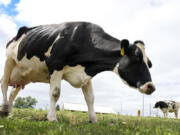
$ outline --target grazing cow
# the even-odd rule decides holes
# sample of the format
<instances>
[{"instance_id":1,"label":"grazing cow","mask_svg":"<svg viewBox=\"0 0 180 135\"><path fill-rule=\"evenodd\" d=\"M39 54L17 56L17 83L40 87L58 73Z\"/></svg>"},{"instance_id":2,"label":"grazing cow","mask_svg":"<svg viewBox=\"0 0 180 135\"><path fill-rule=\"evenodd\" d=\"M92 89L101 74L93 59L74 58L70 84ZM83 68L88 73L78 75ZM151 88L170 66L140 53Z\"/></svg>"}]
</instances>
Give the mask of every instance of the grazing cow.
<instances>
[{"instance_id":1,"label":"grazing cow","mask_svg":"<svg viewBox=\"0 0 180 135\"><path fill-rule=\"evenodd\" d=\"M167 117L168 116L168 112L172 113L173 111L174 113L176 118L178 118L178 111L180 107L180 102L173 101L169 100L164 100L166 101L160 101L156 102L154 108L160 108L164 115L164 117Z\"/></svg>"},{"instance_id":2,"label":"grazing cow","mask_svg":"<svg viewBox=\"0 0 180 135\"><path fill-rule=\"evenodd\" d=\"M7 58L5 62L4 75L2 79L1 85L3 96L3 101L1 110L1 114L8 114L11 110L13 101L17 94L22 89L28 84L32 82L39 82L50 83L50 108L47 117L49 121L56 121L55 105L60 95L61 81L63 79L69 82L73 86L77 88L82 88L83 93L88 107L89 117L90 122L96 122L97 120L94 110L94 98L91 80L95 75L103 71L112 71L118 74L127 85L139 89L140 92L150 94L156 89L152 82L149 69L152 65L145 52L145 47L143 41L136 41L132 44L129 44L129 41L125 39L121 41L109 35L98 25L86 22L67 22L67 23L47 25L43 25L31 28L21 27L15 37L7 43L7 48L6 50ZM11 92L9 98L9 102L7 99L7 91L9 85L14 87Z\"/></svg>"}]
</instances>

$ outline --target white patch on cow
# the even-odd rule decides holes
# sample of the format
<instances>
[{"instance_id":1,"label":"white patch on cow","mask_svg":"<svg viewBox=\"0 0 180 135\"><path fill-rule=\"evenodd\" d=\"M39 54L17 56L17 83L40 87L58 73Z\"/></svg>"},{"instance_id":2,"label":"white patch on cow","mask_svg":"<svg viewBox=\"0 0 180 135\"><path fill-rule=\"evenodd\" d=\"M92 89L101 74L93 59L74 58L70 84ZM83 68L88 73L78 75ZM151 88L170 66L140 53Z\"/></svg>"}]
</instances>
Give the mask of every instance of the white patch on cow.
<instances>
[{"instance_id":1,"label":"white patch on cow","mask_svg":"<svg viewBox=\"0 0 180 135\"><path fill-rule=\"evenodd\" d=\"M15 82L17 82L19 84L28 84L30 82L42 82L49 83L49 74L47 66L46 66L45 62L41 62L38 57L33 56L30 60L26 58L26 54L21 61L16 61L16 65L14 69L12 70L11 77L10 81Z\"/></svg>"},{"instance_id":2,"label":"white patch on cow","mask_svg":"<svg viewBox=\"0 0 180 135\"><path fill-rule=\"evenodd\" d=\"M23 39L26 35L24 34L16 41L14 41L11 43L10 44L6 50L6 56L9 57L14 58L12 59L17 58L17 54L19 45Z\"/></svg>"},{"instance_id":3,"label":"white patch on cow","mask_svg":"<svg viewBox=\"0 0 180 135\"><path fill-rule=\"evenodd\" d=\"M31 82L43 82L48 83L49 81L49 74L48 69L45 62L41 62L38 57L34 56L30 59L27 59L26 54L25 55L22 59L23 60L18 61L17 58L18 52L18 48L20 43L25 36L25 34L24 34L18 39L20 40L14 41L10 44L6 50L7 57L8 57L14 60L15 64L15 66L12 71L10 77L10 83L21 85L25 85Z\"/></svg>"},{"instance_id":4,"label":"white patch on cow","mask_svg":"<svg viewBox=\"0 0 180 135\"><path fill-rule=\"evenodd\" d=\"M78 65L74 67L66 66L63 68L63 79L67 81L73 86L77 88L80 88L86 84L87 84L87 83L91 78L90 76L86 74L85 69L83 66L79 65Z\"/></svg>"},{"instance_id":5,"label":"white patch on cow","mask_svg":"<svg viewBox=\"0 0 180 135\"><path fill-rule=\"evenodd\" d=\"M47 52L45 52L45 56L48 56L46 57L50 56L50 53L54 44L60 37L60 35L58 35L51 46L49 47Z\"/></svg>"},{"instance_id":6,"label":"white patch on cow","mask_svg":"<svg viewBox=\"0 0 180 135\"><path fill-rule=\"evenodd\" d=\"M145 46L143 44L139 43L137 43L136 46L141 50L143 55L143 59L145 63L147 66L148 68L148 59L145 52Z\"/></svg>"},{"instance_id":7,"label":"white patch on cow","mask_svg":"<svg viewBox=\"0 0 180 135\"><path fill-rule=\"evenodd\" d=\"M164 101L168 106L168 111L170 112L174 112L174 111L179 109L180 107L180 103L178 102L173 101L169 100L164 100ZM172 107L175 106L175 108Z\"/></svg>"}]
</instances>

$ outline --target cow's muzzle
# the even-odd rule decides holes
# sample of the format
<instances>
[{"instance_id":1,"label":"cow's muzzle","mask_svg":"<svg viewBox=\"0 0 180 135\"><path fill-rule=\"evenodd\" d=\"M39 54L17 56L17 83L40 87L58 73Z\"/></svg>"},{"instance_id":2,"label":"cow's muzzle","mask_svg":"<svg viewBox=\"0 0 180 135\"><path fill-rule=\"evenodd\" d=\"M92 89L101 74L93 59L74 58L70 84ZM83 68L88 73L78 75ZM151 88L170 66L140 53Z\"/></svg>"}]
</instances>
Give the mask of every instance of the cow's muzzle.
<instances>
[{"instance_id":1,"label":"cow's muzzle","mask_svg":"<svg viewBox=\"0 0 180 135\"><path fill-rule=\"evenodd\" d=\"M153 83L152 82L148 82L144 84L145 85L140 86L140 92L150 95L151 94L155 91L155 87Z\"/></svg>"}]
</instances>

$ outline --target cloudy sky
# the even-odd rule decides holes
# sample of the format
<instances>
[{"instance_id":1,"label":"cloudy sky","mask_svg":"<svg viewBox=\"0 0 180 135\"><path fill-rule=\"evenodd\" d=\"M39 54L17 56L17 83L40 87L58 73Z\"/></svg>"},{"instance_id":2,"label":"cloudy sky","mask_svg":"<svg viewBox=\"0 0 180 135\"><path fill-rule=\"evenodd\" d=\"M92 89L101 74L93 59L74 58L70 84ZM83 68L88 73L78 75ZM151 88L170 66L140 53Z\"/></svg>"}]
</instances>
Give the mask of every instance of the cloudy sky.
<instances>
[{"instance_id":1,"label":"cloudy sky","mask_svg":"<svg viewBox=\"0 0 180 135\"><path fill-rule=\"evenodd\" d=\"M0 0L0 76L2 76L3 72L5 57L5 48L7 41L15 35L19 27L25 25L29 27L42 24L59 23L69 21L87 21L95 23L103 27L106 32L119 39L127 38L132 42L139 39L144 41L146 45L146 51L153 64L151 71L153 81L156 86L156 90L152 95L148 96L144 95L145 115L150 115L150 111L154 116L158 111L151 108L157 100L175 100L180 101L180 60L179 56L180 44L180 15L179 17L180 10L179 6L180 2L179 0L138 0L134 1L130 0L122 1L124 0L28 0ZM97 75L93 78L93 84L95 96L95 104L112 107L115 110L123 114L132 115L136 115L138 109L142 109L142 103L143 95L136 90L130 88L121 82L118 76L111 72L104 72ZM19 96L29 96L29 95L38 99L38 107L48 108L49 102L49 85L37 83L26 86L26 88L19 93ZM85 104L81 89L76 89L70 86L67 82L63 81L62 84L61 97L57 104L62 104L65 102ZM0 92L0 104L2 99L2 95Z\"/></svg>"}]
</instances>

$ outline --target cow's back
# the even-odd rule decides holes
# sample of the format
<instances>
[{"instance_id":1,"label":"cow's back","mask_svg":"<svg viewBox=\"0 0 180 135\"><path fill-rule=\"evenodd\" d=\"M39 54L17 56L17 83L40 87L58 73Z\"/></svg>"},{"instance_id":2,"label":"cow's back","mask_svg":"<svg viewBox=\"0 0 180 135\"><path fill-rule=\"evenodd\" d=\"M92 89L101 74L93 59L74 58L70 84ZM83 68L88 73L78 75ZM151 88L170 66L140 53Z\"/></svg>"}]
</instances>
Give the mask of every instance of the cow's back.
<instances>
[{"instance_id":1,"label":"cow's back","mask_svg":"<svg viewBox=\"0 0 180 135\"><path fill-rule=\"evenodd\" d=\"M27 54L26 58L27 57L29 59L33 57L34 56L38 57L42 62L45 58L45 52L47 52L49 47L51 46L59 34L63 31L64 25L65 24L54 24L52 25L44 25L36 27L28 32L27 33L25 37L20 44L18 50L18 60L20 60Z\"/></svg>"}]
</instances>

